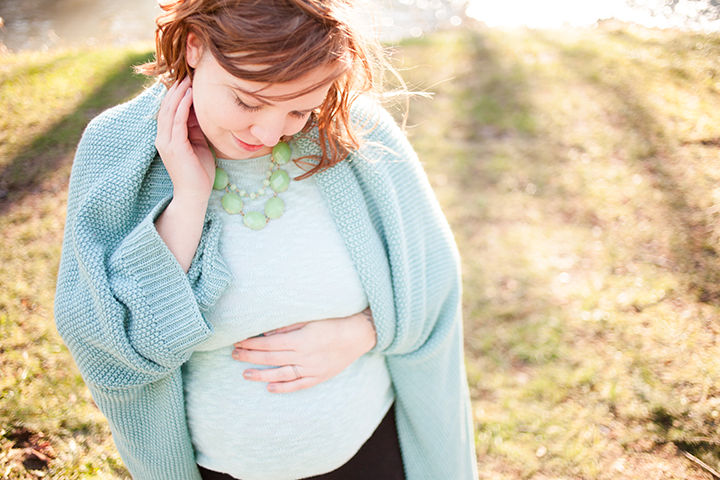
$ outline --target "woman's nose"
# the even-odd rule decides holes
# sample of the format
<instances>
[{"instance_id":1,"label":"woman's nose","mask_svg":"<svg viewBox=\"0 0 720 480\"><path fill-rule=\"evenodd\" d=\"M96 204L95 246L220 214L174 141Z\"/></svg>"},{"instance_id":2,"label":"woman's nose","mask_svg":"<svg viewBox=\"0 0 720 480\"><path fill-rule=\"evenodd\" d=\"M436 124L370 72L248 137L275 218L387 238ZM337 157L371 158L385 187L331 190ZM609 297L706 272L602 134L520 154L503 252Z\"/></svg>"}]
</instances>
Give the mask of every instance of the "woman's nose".
<instances>
[{"instance_id":1,"label":"woman's nose","mask_svg":"<svg viewBox=\"0 0 720 480\"><path fill-rule=\"evenodd\" d=\"M270 121L262 124L258 123L252 125L249 130L252 135L265 145L271 147L276 145L279 141L283 134L284 125L276 121Z\"/></svg>"}]
</instances>

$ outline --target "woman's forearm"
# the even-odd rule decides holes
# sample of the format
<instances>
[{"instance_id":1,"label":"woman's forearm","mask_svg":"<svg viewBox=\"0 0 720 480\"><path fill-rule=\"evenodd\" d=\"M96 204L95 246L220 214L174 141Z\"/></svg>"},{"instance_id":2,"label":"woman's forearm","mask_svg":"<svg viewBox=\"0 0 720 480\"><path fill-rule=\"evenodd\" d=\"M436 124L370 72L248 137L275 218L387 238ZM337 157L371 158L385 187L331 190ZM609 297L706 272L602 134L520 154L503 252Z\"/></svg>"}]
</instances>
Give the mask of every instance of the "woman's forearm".
<instances>
[{"instance_id":1,"label":"woman's forearm","mask_svg":"<svg viewBox=\"0 0 720 480\"><path fill-rule=\"evenodd\" d=\"M161 215L155 221L156 230L185 272L187 272L194 257L199 244L203 229L205 214L207 206L206 202L192 202L176 196L170 203Z\"/></svg>"}]
</instances>

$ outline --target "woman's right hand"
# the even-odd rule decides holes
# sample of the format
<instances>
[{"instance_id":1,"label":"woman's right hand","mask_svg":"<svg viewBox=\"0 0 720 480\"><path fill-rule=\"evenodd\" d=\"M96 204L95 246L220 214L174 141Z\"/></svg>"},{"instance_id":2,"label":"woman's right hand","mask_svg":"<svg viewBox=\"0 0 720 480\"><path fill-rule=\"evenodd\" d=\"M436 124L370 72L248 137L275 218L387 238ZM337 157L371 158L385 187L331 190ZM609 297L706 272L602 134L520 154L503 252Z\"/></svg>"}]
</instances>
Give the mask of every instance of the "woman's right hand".
<instances>
[{"instance_id":1,"label":"woman's right hand","mask_svg":"<svg viewBox=\"0 0 720 480\"><path fill-rule=\"evenodd\" d=\"M288 393L314 386L336 376L361 356L371 350L377 344L377 339L374 321L370 307L350 317L336 318L300 323L277 329L262 336L250 338L236 343L232 356L236 360L258 365L278 367L267 369L249 368L242 373L246 380L268 383L267 390L273 393Z\"/></svg>"},{"instance_id":2,"label":"woman's right hand","mask_svg":"<svg viewBox=\"0 0 720 480\"><path fill-rule=\"evenodd\" d=\"M172 85L163 100L158 115L158 129L155 145L172 180L174 191L174 201L178 200L185 204L189 203L206 206L215 179L215 164L212 152L201 130L192 107L193 95L190 78L185 79Z\"/></svg>"},{"instance_id":3,"label":"woman's right hand","mask_svg":"<svg viewBox=\"0 0 720 480\"><path fill-rule=\"evenodd\" d=\"M200 241L208 202L213 186L215 174L215 164L212 152L200 128L192 106L193 94L189 77L173 85L168 91L162 102L158 115L158 130L155 144L173 184L173 198L161 215L155 221L155 226L158 233L178 261L184 271L188 271Z\"/></svg>"}]
</instances>

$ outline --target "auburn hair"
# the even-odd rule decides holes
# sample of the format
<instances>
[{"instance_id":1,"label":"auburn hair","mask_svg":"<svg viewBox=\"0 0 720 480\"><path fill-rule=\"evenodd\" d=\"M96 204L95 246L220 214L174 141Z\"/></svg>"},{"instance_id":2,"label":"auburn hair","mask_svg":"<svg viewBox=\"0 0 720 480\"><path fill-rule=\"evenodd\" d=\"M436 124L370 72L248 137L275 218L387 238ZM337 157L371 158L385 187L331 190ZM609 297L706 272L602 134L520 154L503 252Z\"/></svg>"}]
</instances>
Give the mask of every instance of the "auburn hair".
<instances>
[{"instance_id":1,"label":"auburn hair","mask_svg":"<svg viewBox=\"0 0 720 480\"><path fill-rule=\"evenodd\" d=\"M294 81L321 67L331 67L332 76L296 95L301 96L331 80L331 86L321 107L312 114L304 131L317 126L322 154L313 168L300 178L304 178L332 166L345 158L350 151L359 147L359 139L350 124L350 105L357 95L377 89L382 77L381 71L385 63L382 48L377 40L361 33L354 25L352 0L177 0L160 5L164 12L156 19L156 60L137 67L137 72L150 76L157 76L167 86L194 74L187 62L186 49L188 34L193 33L205 48L226 71L243 80L273 84ZM265 98L260 91L253 95Z\"/></svg>"}]
</instances>

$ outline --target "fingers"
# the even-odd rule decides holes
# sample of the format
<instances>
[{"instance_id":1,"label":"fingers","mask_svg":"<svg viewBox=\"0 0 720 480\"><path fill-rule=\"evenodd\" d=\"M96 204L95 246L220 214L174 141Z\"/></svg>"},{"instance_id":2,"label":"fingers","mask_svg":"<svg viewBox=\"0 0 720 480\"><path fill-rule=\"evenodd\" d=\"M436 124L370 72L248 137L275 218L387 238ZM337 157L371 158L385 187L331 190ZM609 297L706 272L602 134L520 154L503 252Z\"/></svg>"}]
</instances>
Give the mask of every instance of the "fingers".
<instances>
[{"instance_id":1,"label":"fingers","mask_svg":"<svg viewBox=\"0 0 720 480\"><path fill-rule=\"evenodd\" d=\"M278 366L289 365L293 364L294 352L288 351L268 351L256 350L236 349L232 352L232 356L235 360L249 363L257 365Z\"/></svg>"},{"instance_id":2,"label":"fingers","mask_svg":"<svg viewBox=\"0 0 720 480\"><path fill-rule=\"evenodd\" d=\"M248 369L243 372L243 376L246 380L262 382L268 383L267 390L272 393L289 393L312 387L321 382L320 378L302 376L303 367L296 365L294 370L292 365L286 365L281 367L268 369Z\"/></svg>"},{"instance_id":3,"label":"fingers","mask_svg":"<svg viewBox=\"0 0 720 480\"><path fill-rule=\"evenodd\" d=\"M177 82L169 89L162 102L158 113L156 147L167 166L168 161L172 162L178 155L182 155L190 149L188 138L188 129L187 124L192 104L191 80L187 77L181 82Z\"/></svg>"},{"instance_id":4,"label":"fingers","mask_svg":"<svg viewBox=\"0 0 720 480\"><path fill-rule=\"evenodd\" d=\"M235 348L242 348L264 350L292 350L290 343L284 343L290 341L289 337L280 336L268 342L267 338L275 335L289 333L301 329L311 322L301 322L264 333L263 336L253 337L234 344Z\"/></svg>"},{"instance_id":5,"label":"fingers","mask_svg":"<svg viewBox=\"0 0 720 480\"><path fill-rule=\"evenodd\" d=\"M188 129L187 125L191 104L192 106L192 88L188 87L177 106L177 109L173 118L172 127L172 139L188 139Z\"/></svg>"},{"instance_id":6,"label":"fingers","mask_svg":"<svg viewBox=\"0 0 720 480\"><path fill-rule=\"evenodd\" d=\"M298 380L288 382L272 383L268 384L267 390L272 393L289 393L309 388L318 384L320 380L314 377L304 377Z\"/></svg>"},{"instance_id":7,"label":"fingers","mask_svg":"<svg viewBox=\"0 0 720 480\"><path fill-rule=\"evenodd\" d=\"M268 336L281 333L288 333L302 328L311 322L301 322L295 324L280 328L270 332L265 333L265 336Z\"/></svg>"},{"instance_id":8,"label":"fingers","mask_svg":"<svg viewBox=\"0 0 720 480\"><path fill-rule=\"evenodd\" d=\"M180 103L184 100L187 95L187 91L191 84L189 77L187 77L181 82L177 82L171 86L161 103L161 107L158 113L158 136L163 138L168 143L172 136L172 130L174 122Z\"/></svg>"},{"instance_id":9,"label":"fingers","mask_svg":"<svg viewBox=\"0 0 720 480\"><path fill-rule=\"evenodd\" d=\"M285 382L299 380L298 376L303 367L296 365L294 370L292 365L287 365L278 368L260 369L248 369L243 372L243 377L247 380L269 383L276 382Z\"/></svg>"},{"instance_id":10,"label":"fingers","mask_svg":"<svg viewBox=\"0 0 720 480\"><path fill-rule=\"evenodd\" d=\"M271 351L295 351L296 336L287 334L282 335L276 334L276 335L260 337L253 337L234 344L235 348L248 350Z\"/></svg>"}]
</instances>

